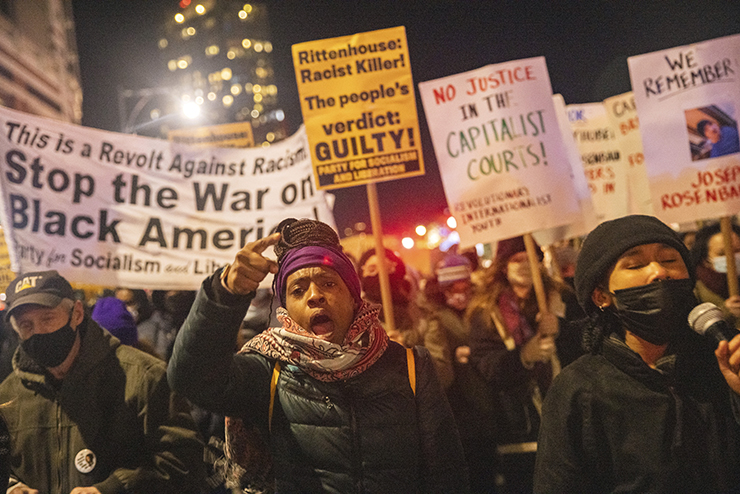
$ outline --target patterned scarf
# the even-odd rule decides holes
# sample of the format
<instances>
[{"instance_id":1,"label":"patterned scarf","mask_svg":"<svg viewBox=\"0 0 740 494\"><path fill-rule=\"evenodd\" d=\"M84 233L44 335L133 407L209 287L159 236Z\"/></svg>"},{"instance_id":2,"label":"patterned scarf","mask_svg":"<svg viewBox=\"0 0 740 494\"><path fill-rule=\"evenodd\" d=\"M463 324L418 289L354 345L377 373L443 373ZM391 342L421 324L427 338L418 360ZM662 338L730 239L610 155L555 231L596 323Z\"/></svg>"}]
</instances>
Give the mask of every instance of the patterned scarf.
<instances>
[{"instance_id":1,"label":"patterned scarf","mask_svg":"<svg viewBox=\"0 0 740 494\"><path fill-rule=\"evenodd\" d=\"M319 339L293 321L283 307L277 308L277 318L284 325L280 328L271 328L256 336L244 345L240 353L253 352L297 366L313 377L321 381L330 382L348 379L361 373L377 361L387 348L388 338L379 321L378 316L381 306L362 301L354 320L348 330L342 345Z\"/></svg>"},{"instance_id":2,"label":"patterned scarf","mask_svg":"<svg viewBox=\"0 0 740 494\"><path fill-rule=\"evenodd\" d=\"M278 320L284 325L280 328L271 328L256 336L242 347L239 353L256 353L298 366L313 377L321 381L330 382L348 379L363 372L379 359L388 347L388 337L378 319L381 306L362 301L356 316L346 335L344 345L339 345L317 338L292 320L282 306L277 309ZM229 461L224 476L229 487L248 488L252 492L268 493L273 492L274 482L271 457L267 443L255 427L245 424L239 417L225 417L226 438L224 450Z\"/></svg>"}]
</instances>

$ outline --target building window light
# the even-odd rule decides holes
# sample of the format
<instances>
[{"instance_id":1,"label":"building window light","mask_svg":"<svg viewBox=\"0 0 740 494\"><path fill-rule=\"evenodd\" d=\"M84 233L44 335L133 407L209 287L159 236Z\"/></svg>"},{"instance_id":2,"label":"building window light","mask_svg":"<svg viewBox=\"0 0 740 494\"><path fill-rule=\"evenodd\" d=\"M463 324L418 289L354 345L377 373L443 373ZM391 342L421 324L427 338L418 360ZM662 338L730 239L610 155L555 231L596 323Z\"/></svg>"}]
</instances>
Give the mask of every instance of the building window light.
<instances>
[{"instance_id":1,"label":"building window light","mask_svg":"<svg viewBox=\"0 0 740 494\"><path fill-rule=\"evenodd\" d=\"M252 45L252 43L250 39L243 39L241 44L245 49L249 49Z\"/></svg>"}]
</instances>

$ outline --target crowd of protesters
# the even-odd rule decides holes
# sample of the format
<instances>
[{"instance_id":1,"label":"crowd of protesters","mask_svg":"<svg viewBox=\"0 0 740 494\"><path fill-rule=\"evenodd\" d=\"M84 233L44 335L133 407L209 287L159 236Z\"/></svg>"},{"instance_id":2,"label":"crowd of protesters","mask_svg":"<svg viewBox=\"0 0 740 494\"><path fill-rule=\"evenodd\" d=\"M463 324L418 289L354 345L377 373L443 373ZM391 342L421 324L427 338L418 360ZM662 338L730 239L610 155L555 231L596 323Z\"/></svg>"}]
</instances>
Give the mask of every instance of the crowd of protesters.
<instances>
[{"instance_id":1,"label":"crowd of protesters","mask_svg":"<svg viewBox=\"0 0 740 494\"><path fill-rule=\"evenodd\" d=\"M89 300L55 272L22 273L8 287L0 337L0 483L9 478L8 493L69 492L73 494L141 493L400 492L546 493L567 492L740 492L738 433L740 337L718 346L690 331L685 315L700 301L718 305L729 324L740 327L740 297L728 294L724 245L718 225L708 225L691 235L691 251L677 233L653 217L632 216L604 224L580 241L528 253L523 236L499 241L485 267L474 250L460 252L453 246L424 276L388 248L382 257L370 248L354 260L344 252L332 228L314 220L285 220L271 236L246 245L230 264L208 277L198 291L149 291L118 287ZM393 324L387 322L380 291L379 264L384 263L390 282ZM740 253L740 228L734 227L732 247ZM272 289L257 288L269 273L274 277ZM535 275L542 280L544 301L537 298Z\"/></svg>"}]
</instances>

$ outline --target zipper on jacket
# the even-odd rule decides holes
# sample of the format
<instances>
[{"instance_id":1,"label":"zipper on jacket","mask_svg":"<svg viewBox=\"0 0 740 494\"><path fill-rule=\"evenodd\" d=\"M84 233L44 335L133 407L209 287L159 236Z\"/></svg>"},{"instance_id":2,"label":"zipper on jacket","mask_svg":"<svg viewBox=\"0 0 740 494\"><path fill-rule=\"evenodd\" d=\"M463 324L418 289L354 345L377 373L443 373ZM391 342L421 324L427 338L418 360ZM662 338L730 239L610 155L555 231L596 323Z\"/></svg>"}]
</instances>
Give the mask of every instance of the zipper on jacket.
<instances>
[{"instance_id":1,"label":"zipper on jacket","mask_svg":"<svg viewBox=\"0 0 740 494\"><path fill-rule=\"evenodd\" d=\"M362 460L361 455L361 450L355 410L354 401L350 397L350 404L349 408L350 414L350 430L352 438L352 467L355 484L355 489L358 494L362 494L364 492L363 485Z\"/></svg>"}]
</instances>

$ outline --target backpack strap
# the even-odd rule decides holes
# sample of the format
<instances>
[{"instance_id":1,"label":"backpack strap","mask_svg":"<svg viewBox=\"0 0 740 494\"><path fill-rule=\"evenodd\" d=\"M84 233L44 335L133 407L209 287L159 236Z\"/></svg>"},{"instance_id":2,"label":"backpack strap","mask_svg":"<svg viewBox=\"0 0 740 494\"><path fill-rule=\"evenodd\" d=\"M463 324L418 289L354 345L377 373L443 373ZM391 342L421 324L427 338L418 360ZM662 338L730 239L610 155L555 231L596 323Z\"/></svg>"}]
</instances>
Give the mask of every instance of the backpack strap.
<instances>
[{"instance_id":1,"label":"backpack strap","mask_svg":"<svg viewBox=\"0 0 740 494\"><path fill-rule=\"evenodd\" d=\"M406 348L407 358L407 366L409 378L409 383L415 396L416 390L416 381L415 364L415 360L414 353L412 348Z\"/></svg>"},{"instance_id":2,"label":"backpack strap","mask_svg":"<svg viewBox=\"0 0 740 494\"><path fill-rule=\"evenodd\" d=\"M273 371L270 383L270 397L268 415L268 430L271 431L271 426L274 406L274 402L276 391L277 384L281 368L279 361L276 361Z\"/></svg>"}]
</instances>

